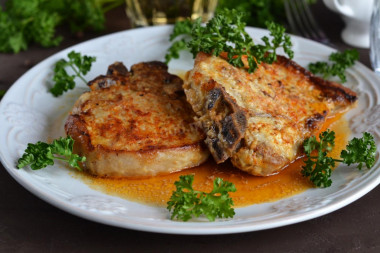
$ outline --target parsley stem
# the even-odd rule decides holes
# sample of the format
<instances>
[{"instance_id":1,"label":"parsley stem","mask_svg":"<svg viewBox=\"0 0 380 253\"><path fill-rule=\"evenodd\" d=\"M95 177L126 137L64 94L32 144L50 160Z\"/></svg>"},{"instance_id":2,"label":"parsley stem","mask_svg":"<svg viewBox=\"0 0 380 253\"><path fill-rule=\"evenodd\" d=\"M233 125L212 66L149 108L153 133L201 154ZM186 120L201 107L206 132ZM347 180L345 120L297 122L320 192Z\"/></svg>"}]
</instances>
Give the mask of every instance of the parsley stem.
<instances>
[{"instance_id":1,"label":"parsley stem","mask_svg":"<svg viewBox=\"0 0 380 253\"><path fill-rule=\"evenodd\" d=\"M70 66L80 79L86 84L87 84L87 80L85 80L83 76L80 74L79 70L75 68L73 64L70 62L69 63Z\"/></svg>"},{"instance_id":2,"label":"parsley stem","mask_svg":"<svg viewBox=\"0 0 380 253\"><path fill-rule=\"evenodd\" d=\"M336 159L332 159L336 162L344 162L344 160ZM308 158L313 159L317 159L320 157L316 156L311 156Z\"/></svg>"},{"instance_id":3,"label":"parsley stem","mask_svg":"<svg viewBox=\"0 0 380 253\"><path fill-rule=\"evenodd\" d=\"M334 146L335 134L333 131L328 130L323 132L319 136L319 141L313 136L305 140L303 145L307 158L301 172L303 176L307 177L318 187L329 187L333 181L330 178L332 171L336 165L336 162L342 163L347 165L356 164L358 169L361 170L364 164L369 170L375 163L376 146L373 135L365 131L362 138L354 138L350 140L345 150L342 150L339 157L341 159L335 159L332 157L327 156ZM318 152L318 156L315 155L316 151ZM314 156L309 156L312 152Z\"/></svg>"},{"instance_id":4,"label":"parsley stem","mask_svg":"<svg viewBox=\"0 0 380 253\"><path fill-rule=\"evenodd\" d=\"M54 158L55 159L63 161L67 161L65 162L69 161L69 159L57 156L53 156Z\"/></svg>"}]
</instances>

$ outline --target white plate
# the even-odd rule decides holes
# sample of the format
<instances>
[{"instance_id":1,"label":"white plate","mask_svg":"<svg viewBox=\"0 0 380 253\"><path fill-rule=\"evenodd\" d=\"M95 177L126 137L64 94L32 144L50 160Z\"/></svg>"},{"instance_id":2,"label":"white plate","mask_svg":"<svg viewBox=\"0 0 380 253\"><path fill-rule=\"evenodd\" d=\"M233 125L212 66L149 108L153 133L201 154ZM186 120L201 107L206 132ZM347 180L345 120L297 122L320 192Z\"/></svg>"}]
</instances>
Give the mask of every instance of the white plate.
<instances>
[{"instance_id":1,"label":"white plate","mask_svg":"<svg viewBox=\"0 0 380 253\"><path fill-rule=\"evenodd\" d=\"M311 189L301 194L275 202L255 205L236 209L236 216L232 219L213 222L185 222L171 221L166 208L155 208L108 195L91 189L79 179L74 178L66 168L58 164L38 171L27 169L17 170L14 166L29 142L44 141L64 135L63 126L65 116L78 96L87 89L84 84L80 84L73 90L56 99L47 92L52 75L52 70L56 61L64 57L72 50L78 51L87 55L96 56L97 60L91 71L86 77L89 80L106 71L108 65L116 61L123 61L127 67L142 61L163 60L166 50L169 46L168 38L172 28L168 26L131 30L102 37L74 46L52 56L37 65L20 78L8 91L0 104L0 157L4 166L13 177L22 185L37 196L57 207L86 219L120 227L145 231L179 234L224 234L259 230L277 227L303 221L323 215L338 209L358 199L380 183L380 169L378 155L376 165L370 170L360 171L339 166L332 175L333 185L326 189ZM354 67L348 70L348 86L359 93L359 105L347 115L353 135L358 136L365 130L374 133L379 150L380 138L380 107L379 103L380 83L374 73L358 62ZM333 49L309 40L292 36L296 61L304 66L318 60L326 60ZM169 67L171 71L188 70L193 66L190 54L183 54L183 59L172 62ZM247 28L248 33L254 38L260 38L268 32L261 29Z\"/></svg>"}]
</instances>

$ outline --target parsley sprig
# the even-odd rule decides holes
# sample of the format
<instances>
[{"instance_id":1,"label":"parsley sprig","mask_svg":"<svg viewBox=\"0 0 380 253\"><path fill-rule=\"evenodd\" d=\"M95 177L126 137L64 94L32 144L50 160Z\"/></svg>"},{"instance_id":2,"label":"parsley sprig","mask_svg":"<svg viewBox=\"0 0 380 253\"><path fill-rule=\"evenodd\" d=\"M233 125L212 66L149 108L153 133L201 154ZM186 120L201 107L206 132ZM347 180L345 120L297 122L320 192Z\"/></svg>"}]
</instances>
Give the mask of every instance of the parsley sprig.
<instances>
[{"instance_id":1,"label":"parsley sprig","mask_svg":"<svg viewBox=\"0 0 380 253\"><path fill-rule=\"evenodd\" d=\"M61 137L55 140L50 144L43 142L39 141L34 144L30 143L28 144L24 154L22 156L18 161L17 168L19 169L24 167L30 165L31 169L36 170L44 168L50 165L54 165L54 160L61 160L66 162L72 167L82 171L78 163L83 162L87 159L85 158L73 153L73 148L74 140L69 136L65 138Z\"/></svg>"},{"instance_id":2,"label":"parsley sprig","mask_svg":"<svg viewBox=\"0 0 380 253\"><path fill-rule=\"evenodd\" d=\"M350 49L343 52L338 52L332 53L329 57L329 62L325 62L321 61L309 64L308 67L310 71L314 74L321 75L325 79L326 79L332 76L338 76L342 83L346 82L345 70L353 65L359 58L359 52L355 49Z\"/></svg>"},{"instance_id":3,"label":"parsley sprig","mask_svg":"<svg viewBox=\"0 0 380 253\"><path fill-rule=\"evenodd\" d=\"M177 59L180 57L179 54L180 51L188 49L187 44L188 41L191 36L192 26L193 28L193 22L190 20L184 20L182 21L177 21L174 26L172 33L170 36L170 41L174 41L165 56L165 60L167 64L173 59ZM177 38L182 36L183 38L180 39L175 41L176 37Z\"/></svg>"},{"instance_id":4,"label":"parsley sprig","mask_svg":"<svg viewBox=\"0 0 380 253\"><path fill-rule=\"evenodd\" d=\"M167 203L167 209L172 212L171 219L176 218L180 220L187 221L193 217L198 217L203 214L207 217L209 221L214 221L216 217L223 218L233 217L235 213L233 207L233 201L227 192L235 192L236 190L235 185L220 178L216 178L213 182L213 189L210 193L194 190L192 186L194 178L194 175L185 175L180 177L180 180L175 182L176 189Z\"/></svg>"},{"instance_id":5,"label":"parsley sprig","mask_svg":"<svg viewBox=\"0 0 380 253\"><path fill-rule=\"evenodd\" d=\"M261 62L272 63L277 59L277 49L282 47L289 58L293 58L294 54L291 48L292 44L289 36L285 34L285 28L272 22L267 22L267 27L270 32L271 39L266 36L262 37L263 44L255 44L245 29L246 24L242 21L245 14L234 10L228 10L226 9L216 14L205 26L201 24L201 18L192 23L188 21L176 23L169 40L173 41L179 37L183 37L173 43L165 57L167 63L172 59L179 58L179 51L188 48L194 57L200 52L204 52L218 56L223 53L227 53L227 59L230 64L237 67L244 67L243 57L246 57L248 62L248 72L253 72Z\"/></svg>"},{"instance_id":6,"label":"parsley sprig","mask_svg":"<svg viewBox=\"0 0 380 253\"><path fill-rule=\"evenodd\" d=\"M79 52L71 51L68 55L68 61L64 59L59 60L56 64L54 70L54 77L53 75L54 86L49 91L56 97L71 89L75 88L75 83L74 78L79 77L84 83L88 83L83 76L89 72L91 68L92 63L96 61L96 57L93 57L85 55L82 56ZM66 70L66 67L70 67L74 71L75 75L69 75Z\"/></svg>"},{"instance_id":7,"label":"parsley sprig","mask_svg":"<svg viewBox=\"0 0 380 253\"><path fill-rule=\"evenodd\" d=\"M307 158L301 172L304 177L309 177L311 182L313 182L316 187L329 187L332 183L331 176L332 170L335 166L335 162L341 162L348 165L357 164L357 168L361 170L364 164L369 169L374 165L375 161L376 146L372 135L367 132L363 133L363 137L359 138L353 138L346 147L346 149L341 151L340 159L335 159L326 155L331 151L335 143L335 132L328 130L323 132L319 136L319 142L314 135L304 141L303 145ZM318 154L314 155L315 150Z\"/></svg>"}]
</instances>

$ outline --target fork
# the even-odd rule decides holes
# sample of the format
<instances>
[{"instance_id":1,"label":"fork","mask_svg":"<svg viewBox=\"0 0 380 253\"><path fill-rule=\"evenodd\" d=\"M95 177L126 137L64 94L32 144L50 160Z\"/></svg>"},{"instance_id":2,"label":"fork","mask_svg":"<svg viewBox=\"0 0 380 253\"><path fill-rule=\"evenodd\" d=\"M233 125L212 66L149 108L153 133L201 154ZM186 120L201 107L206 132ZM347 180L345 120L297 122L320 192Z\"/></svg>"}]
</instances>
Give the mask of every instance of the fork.
<instances>
[{"instance_id":1,"label":"fork","mask_svg":"<svg viewBox=\"0 0 380 253\"><path fill-rule=\"evenodd\" d=\"M318 25L309 7L308 0L284 0L284 4L286 16L291 29L294 33L302 36L306 38L310 39L326 44L330 44L328 39L326 35L323 31Z\"/></svg>"}]
</instances>

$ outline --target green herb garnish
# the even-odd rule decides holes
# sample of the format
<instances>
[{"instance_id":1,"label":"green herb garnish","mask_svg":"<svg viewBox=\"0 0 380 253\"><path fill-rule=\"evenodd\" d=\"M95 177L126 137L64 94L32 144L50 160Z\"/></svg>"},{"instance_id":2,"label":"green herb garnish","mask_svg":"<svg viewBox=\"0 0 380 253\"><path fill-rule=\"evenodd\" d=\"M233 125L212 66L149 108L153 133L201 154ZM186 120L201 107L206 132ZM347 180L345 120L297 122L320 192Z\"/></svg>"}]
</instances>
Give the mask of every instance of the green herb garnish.
<instances>
[{"instance_id":1,"label":"green herb garnish","mask_svg":"<svg viewBox=\"0 0 380 253\"><path fill-rule=\"evenodd\" d=\"M191 35L191 31L193 26L193 22L191 20L187 19L185 20L176 22L173 28L172 34L170 36L170 41L174 40L176 38L181 35Z\"/></svg>"},{"instance_id":2,"label":"green herb garnish","mask_svg":"<svg viewBox=\"0 0 380 253\"><path fill-rule=\"evenodd\" d=\"M88 0L84 1L50 0L11 0L6 1L4 11L0 6L0 52L12 52L16 53L22 50L26 50L31 43L36 43L44 47L56 46L62 41L62 37L55 34L58 26L63 25L68 25L72 33L78 33L90 28L91 29L97 31L104 29L105 18L104 13L111 9L124 3L124 0Z\"/></svg>"},{"instance_id":3,"label":"green herb garnish","mask_svg":"<svg viewBox=\"0 0 380 253\"><path fill-rule=\"evenodd\" d=\"M46 167L49 165L54 165L54 160L61 160L67 162L72 167L77 169L81 171L82 170L77 162L85 162L86 158L73 153L73 148L74 140L69 136L65 138L61 137L53 141L51 145L40 141L35 144L29 143L23 155L18 161L17 168L22 168L26 166L30 165L31 169L36 170Z\"/></svg>"},{"instance_id":4,"label":"green herb garnish","mask_svg":"<svg viewBox=\"0 0 380 253\"><path fill-rule=\"evenodd\" d=\"M285 34L285 28L272 22L267 22L267 27L270 32L271 39L265 36L262 39L265 45L256 45L245 30L245 23L242 21L244 14L235 10L224 10L216 14L204 27L201 23L201 19L198 19L191 25L190 21L177 23L170 38L173 42L178 36L182 36L182 39L175 41L165 57L167 64L171 59L179 57L179 51L187 47L193 55L194 59L199 52L204 52L218 56L223 53L227 53L227 61L234 66L239 67L244 67L243 57L246 57L249 73L253 72L261 62L272 63L276 60L277 56L276 52L278 48L282 47L287 55L292 58L294 54L291 48L292 44L289 36Z\"/></svg>"},{"instance_id":5,"label":"green herb garnish","mask_svg":"<svg viewBox=\"0 0 380 253\"><path fill-rule=\"evenodd\" d=\"M376 147L373 136L369 133L365 132L362 138L353 138L346 147L346 150L341 151L340 159L335 159L327 156L327 153L332 150L334 145L335 135L334 131L326 130L319 135L319 142L314 135L304 141L303 145L307 158L303 167L302 173L304 177L309 177L311 182L313 182L316 187L330 187L332 182L330 178L332 170L335 166L335 162L341 162L348 165L357 164L357 168L361 170L364 163L368 169L374 165L375 159ZM314 151L316 151L317 155L312 155Z\"/></svg>"},{"instance_id":6,"label":"green herb garnish","mask_svg":"<svg viewBox=\"0 0 380 253\"><path fill-rule=\"evenodd\" d=\"M167 64L173 59L178 59L179 57L179 52L183 50L188 50L187 43L189 39L189 36L191 36L191 31L193 26L193 22L190 20L185 20L183 21L179 21L175 23L172 34L170 36L170 41L174 41L167 53L165 56L165 60ZM186 40L185 38L175 41L174 40L178 37L182 36L186 36Z\"/></svg>"},{"instance_id":7,"label":"green herb garnish","mask_svg":"<svg viewBox=\"0 0 380 253\"><path fill-rule=\"evenodd\" d=\"M332 76L338 76L342 83L346 82L345 70L353 65L359 58L359 53L355 48L350 50L345 50L344 52L340 52L332 53L329 57L330 63L326 62L318 61L320 62L310 63L308 66L309 70L314 74L320 75L325 79L326 79Z\"/></svg>"},{"instance_id":8,"label":"green herb garnish","mask_svg":"<svg viewBox=\"0 0 380 253\"><path fill-rule=\"evenodd\" d=\"M79 77L83 82L87 83L83 76L88 73L91 68L92 63L96 61L96 57L92 57L84 55L83 57L80 53L72 51L68 54L69 61L62 59L57 62L55 66L54 71L53 81L55 82L54 86L49 91L56 97L71 89L75 88L75 83L74 78ZM69 75L66 70L68 66L74 71L75 75Z\"/></svg>"},{"instance_id":9,"label":"green herb garnish","mask_svg":"<svg viewBox=\"0 0 380 253\"><path fill-rule=\"evenodd\" d=\"M2 99L6 92L5 90L0 90L0 101Z\"/></svg>"},{"instance_id":10,"label":"green herb garnish","mask_svg":"<svg viewBox=\"0 0 380 253\"><path fill-rule=\"evenodd\" d=\"M233 217L235 213L233 207L233 202L228 193L229 192L235 192L236 190L235 185L220 178L216 178L213 182L213 189L209 194L201 191L197 191L192 188L192 184L194 179L194 175L185 175L180 177L180 180L175 182L176 189L167 203L167 209L172 212L171 219L176 218L180 220L187 221L193 217L198 217L201 215L205 215L209 221L214 221L216 217L225 218Z\"/></svg>"}]
</instances>

